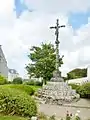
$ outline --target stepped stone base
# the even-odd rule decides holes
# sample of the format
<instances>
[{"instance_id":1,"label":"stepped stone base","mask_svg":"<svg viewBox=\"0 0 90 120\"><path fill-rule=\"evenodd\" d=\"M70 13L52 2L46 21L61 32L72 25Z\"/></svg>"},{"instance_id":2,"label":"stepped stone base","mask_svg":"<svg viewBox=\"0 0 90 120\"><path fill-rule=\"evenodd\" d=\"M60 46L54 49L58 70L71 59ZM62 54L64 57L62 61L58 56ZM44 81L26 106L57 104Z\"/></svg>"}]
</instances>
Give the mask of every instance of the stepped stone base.
<instances>
[{"instance_id":1,"label":"stepped stone base","mask_svg":"<svg viewBox=\"0 0 90 120\"><path fill-rule=\"evenodd\" d=\"M43 88L38 91L38 97L42 99L43 102L44 100L45 104L51 104L62 105L68 103L74 102L78 100L79 100L80 97L79 94L77 94L75 90L72 90L71 86L68 86L68 84L64 82L48 82L48 84L43 86Z\"/></svg>"}]
</instances>

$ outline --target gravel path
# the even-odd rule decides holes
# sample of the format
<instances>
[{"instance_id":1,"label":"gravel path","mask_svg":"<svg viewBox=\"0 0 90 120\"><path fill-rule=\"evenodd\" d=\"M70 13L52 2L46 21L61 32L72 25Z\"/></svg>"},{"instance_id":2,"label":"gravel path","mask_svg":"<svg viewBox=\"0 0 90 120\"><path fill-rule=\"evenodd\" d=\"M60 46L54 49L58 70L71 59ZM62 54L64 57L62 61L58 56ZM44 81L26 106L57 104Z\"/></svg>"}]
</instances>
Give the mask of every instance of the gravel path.
<instances>
[{"instance_id":1,"label":"gravel path","mask_svg":"<svg viewBox=\"0 0 90 120\"><path fill-rule=\"evenodd\" d=\"M90 109L84 108L80 108L70 107L66 107L54 105L42 104L40 104L39 107L40 112L42 112L49 116L51 116L55 114L57 117L65 117L67 110L73 114L74 115L77 111L78 110L81 112L79 114L82 119L82 120L86 120L86 119L90 118Z\"/></svg>"}]
</instances>

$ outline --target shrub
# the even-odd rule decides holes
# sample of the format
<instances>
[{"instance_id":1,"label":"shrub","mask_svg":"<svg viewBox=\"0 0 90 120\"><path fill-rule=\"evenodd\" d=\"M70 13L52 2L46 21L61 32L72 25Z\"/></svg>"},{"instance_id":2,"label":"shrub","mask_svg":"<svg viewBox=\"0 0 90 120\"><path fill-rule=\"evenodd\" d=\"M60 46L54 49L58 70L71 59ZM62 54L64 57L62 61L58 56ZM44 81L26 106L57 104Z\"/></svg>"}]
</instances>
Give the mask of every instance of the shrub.
<instances>
[{"instance_id":1,"label":"shrub","mask_svg":"<svg viewBox=\"0 0 90 120\"><path fill-rule=\"evenodd\" d=\"M70 87L71 85L72 89L78 89L76 88L80 85L73 84L69 84Z\"/></svg>"},{"instance_id":2,"label":"shrub","mask_svg":"<svg viewBox=\"0 0 90 120\"><path fill-rule=\"evenodd\" d=\"M27 85L34 85L34 80L29 80L31 81L26 82Z\"/></svg>"},{"instance_id":3,"label":"shrub","mask_svg":"<svg viewBox=\"0 0 90 120\"><path fill-rule=\"evenodd\" d=\"M0 85L6 84L7 82L7 80L4 76L0 75Z\"/></svg>"},{"instance_id":4,"label":"shrub","mask_svg":"<svg viewBox=\"0 0 90 120\"><path fill-rule=\"evenodd\" d=\"M13 80L13 84L22 84L22 78L20 77L15 78Z\"/></svg>"},{"instance_id":5,"label":"shrub","mask_svg":"<svg viewBox=\"0 0 90 120\"><path fill-rule=\"evenodd\" d=\"M35 81L35 85L38 86L42 86L43 84L43 82L37 81Z\"/></svg>"},{"instance_id":6,"label":"shrub","mask_svg":"<svg viewBox=\"0 0 90 120\"><path fill-rule=\"evenodd\" d=\"M83 85L83 87L86 91L86 94L90 95L90 83L87 83Z\"/></svg>"},{"instance_id":7,"label":"shrub","mask_svg":"<svg viewBox=\"0 0 90 120\"><path fill-rule=\"evenodd\" d=\"M78 91L78 92L82 98L90 98L90 83L85 83L87 84L83 84Z\"/></svg>"},{"instance_id":8,"label":"shrub","mask_svg":"<svg viewBox=\"0 0 90 120\"><path fill-rule=\"evenodd\" d=\"M81 86L79 85L74 84L70 84L68 85L72 87L72 89L75 89L78 94L79 92L79 90Z\"/></svg>"},{"instance_id":9,"label":"shrub","mask_svg":"<svg viewBox=\"0 0 90 120\"><path fill-rule=\"evenodd\" d=\"M0 111L1 115L2 113L6 115L18 115L28 117L35 116L37 112L37 107L35 101L28 95L24 92L22 92L18 90L4 87L0 87Z\"/></svg>"},{"instance_id":10,"label":"shrub","mask_svg":"<svg viewBox=\"0 0 90 120\"><path fill-rule=\"evenodd\" d=\"M22 85L24 84L20 85L16 84L18 85L16 85L13 84L9 85L5 85L6 88L13 88L19 90L20 90L27 93L29 95L33 95L35 91L35 90L28 85Z\"/></svg>"},{"instance_id":11,"label":"shrub","mask_svg":"<svg viewBox=\"0 0 90 120\"><path fill-rule=\"evenodd\" d=\"M72 86L73 90L74 88L79 95L80 93L80 97L83 98L90 98L90 83L86 83L84 84L80 86L81 85L70 84L68 85Z\"/></svg>"},{"instance_id":12,"label":"shrub","mask_svg":"<svg viewBox=\"0 0 90 120\"><path fill-rule=\"evenodd\" d=\"M42 86L43 84L43 82L31 80L25 83L28 85L29 85Z\"/></svg>"}]
</instances>

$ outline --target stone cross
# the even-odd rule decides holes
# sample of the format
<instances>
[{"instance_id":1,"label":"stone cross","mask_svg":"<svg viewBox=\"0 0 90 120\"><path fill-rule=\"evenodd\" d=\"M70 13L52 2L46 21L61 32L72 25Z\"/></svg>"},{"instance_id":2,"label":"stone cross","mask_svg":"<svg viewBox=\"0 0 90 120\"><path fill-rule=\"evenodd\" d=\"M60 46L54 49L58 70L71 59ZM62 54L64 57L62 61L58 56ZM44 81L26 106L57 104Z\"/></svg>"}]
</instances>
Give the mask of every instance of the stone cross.
<instances>
[{"instance_id":1,"label":"stone cross","mask_svg":"<svg viewBox=\"0 0 90 120\"><path fill-rule=\"evenodd\" d=\"M56 48L56 70L59 70L59 43L60 43L58 39L59 35L59 28L65 27L65 25L63 25L59 26L59 19L57 19L56 26L54 27L50 27L50 29L55 29L56 41L55 40Z\"/></svg>"}]
</instances>

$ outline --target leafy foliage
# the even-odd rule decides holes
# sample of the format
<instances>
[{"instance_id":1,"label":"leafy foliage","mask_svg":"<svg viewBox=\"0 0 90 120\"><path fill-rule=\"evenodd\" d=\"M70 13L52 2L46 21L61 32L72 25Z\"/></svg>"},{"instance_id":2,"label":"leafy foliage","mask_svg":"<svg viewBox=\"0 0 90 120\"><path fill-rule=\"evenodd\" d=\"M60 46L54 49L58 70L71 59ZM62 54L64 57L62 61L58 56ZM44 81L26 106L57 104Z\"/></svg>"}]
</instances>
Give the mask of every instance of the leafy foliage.
<instances>
[{"instance_id":1,"label":"leafy foliage","mask_svg":"<svg viewBox=\"0 0 90 120\"><path fill-rule=\"evenodd\" d=\"M51 120L56 120L55 117L55 115L53 115L48 119Z\"/></svg>"},{"instance_id":2,"label":"leafy foliage","mask_svg":"<svg viewBox=\"0 0 90 120\"><path fill-rule=\"evenodd\" d=\"M74 84L70 84L68 85L72 87L72 89L77 89L75 90L79 89L77 88L81 86Z\"/></svg>"},{"instance_id":3,"label":"leafy foliage","mask_svg":"<svg viewBox=\"0 0 90 120\"><path fill-rule=\"evenodd\" d=\"M22 83L22 78L20 77L15 78L13 80L13 84L22 84L23 82Z\"/></svg>"},{"instance_id":4,"label":"leafy foliage","mask_svg":"<svg viewBox=\"0 0 90 120\"><path fill-rule=\"evenodd\" d=\"M83 84L78 91L81 96L81 97L86 98L90 98L90 83L85 83L87 84Z\"/></svg>"},{"instance_id":5,"label":"leafy foliage","mask_svg":"<svg viewBox=\"0 0 90 120\"><path fill-rule=\"evenodd\" d=\"M6 84L7 82L7 80L4 76L0 75L0 85Z\"/></svg>"},{"instance_id":6,"label":"leafy foliage","mask_svg":"<svg viewBox=\"0 0 90 120\"><path fill-rule=\"evenodd\" d=\"M47 116L42 112L41 111L38 115L38 119L41 120L48 120Z\"/></svg>"},{"instance_id":7,"label":"leafy foliage","mask_svg":"<svg viewBox=\"0 0 90 120\"><path fill-rule=\"evenodd\" d=\"M13 90L13 88L17 90L20 90L21 92L25 92L29 95L33 95L35 91L33 88L28 85L24 85L23 84L21 85L20 85L16 84L18 85L11 84L9 85L5 85L6 88L12 88Z\"/></svg>"},{"instance_id":8,"label":"leafy foliage","mask_svg":"<svg viewBox=\"0 0 90 120\"><path fill-rule=\"evenodd\" d=\"M41 88L41 86L31 86L30 84L30 86L35 92L39 91L37 90Z\"/></svg>"},{"instance_id":9,"label":"leafy foliage","mask_svg":"<svg viewBox=\"0 0 90 120\"><path fill-rule=\"evenodd\" d=\"M26 116L30 117L36 115L37 111L37 109L35 101L28 95L27 94L27 93L19 91L19 90L9 88L1 86L0 89L0 113L2 113L6 115L16 115L14 114L22 116Z\"/></svg>"},{"instance_id":10,"label":"leafy foliage","mask_svg":"<svg viewBox=\"0 0 90 120\"><path fill-rule=\"evenodd\" d=\"M33 46L31 50L30 48L30 54L28 55L29 59L33 62L31 63L29 63L26 67L27 70L29 75L30 75L30 77L34 76L38 78L39 77L41 77L45 80L50 80L52 76L52 74L55 69L55 64L56 58L54 46L51 44L44 44L42 43L41 47L39 47ZM62 63L63 65L62 59L63 58L59 58L59 65L60 67Z\"/></svg>"},{"instance_id":11,"label":"leafy foliage","mask_svg":"<svg viewBox=\"0 0 90 120\"><path fill-rule=\"evenodd\" d=\"M82 85L81 86L73 84L71 84L69 85L73 87L72 88L76 90L77 93L79 93L81 98L90 98L90 83L86 83Z\"/></svg>"},{"instance_id":12,"label":"leafy foliage","mask_svg":"<svg viewBox=\"0 0 90 120\"><path fill-rule=\"evenodd\" d=\"M71 71L68 73L67 74L67 79L73 79L85 77L87 76L87 69L81 69L77 68L79 69L75 69Z\"/></svg>"},{"instance_id":13,"label":"leafy foliage","mask_svg":"<svg viewBox=\"0 0 90 120\"><path fill-rule=\"evenodd\" d=\"M32 85L37 86L42 86L43 84L43 82L31 80L25 83L28 85Z\"/></svg>"},{"instance_id":14,"label":"leafy foliage","mask_svg":"<svg viewBox=\"0 0 90 120\"><path fill-rule=\"evenodd\" d=\"M34 86L32 85L34 85L34 80L30 80L30 81L25 82L25 84L30 85Z\"/></svg>"}]
</instances>

